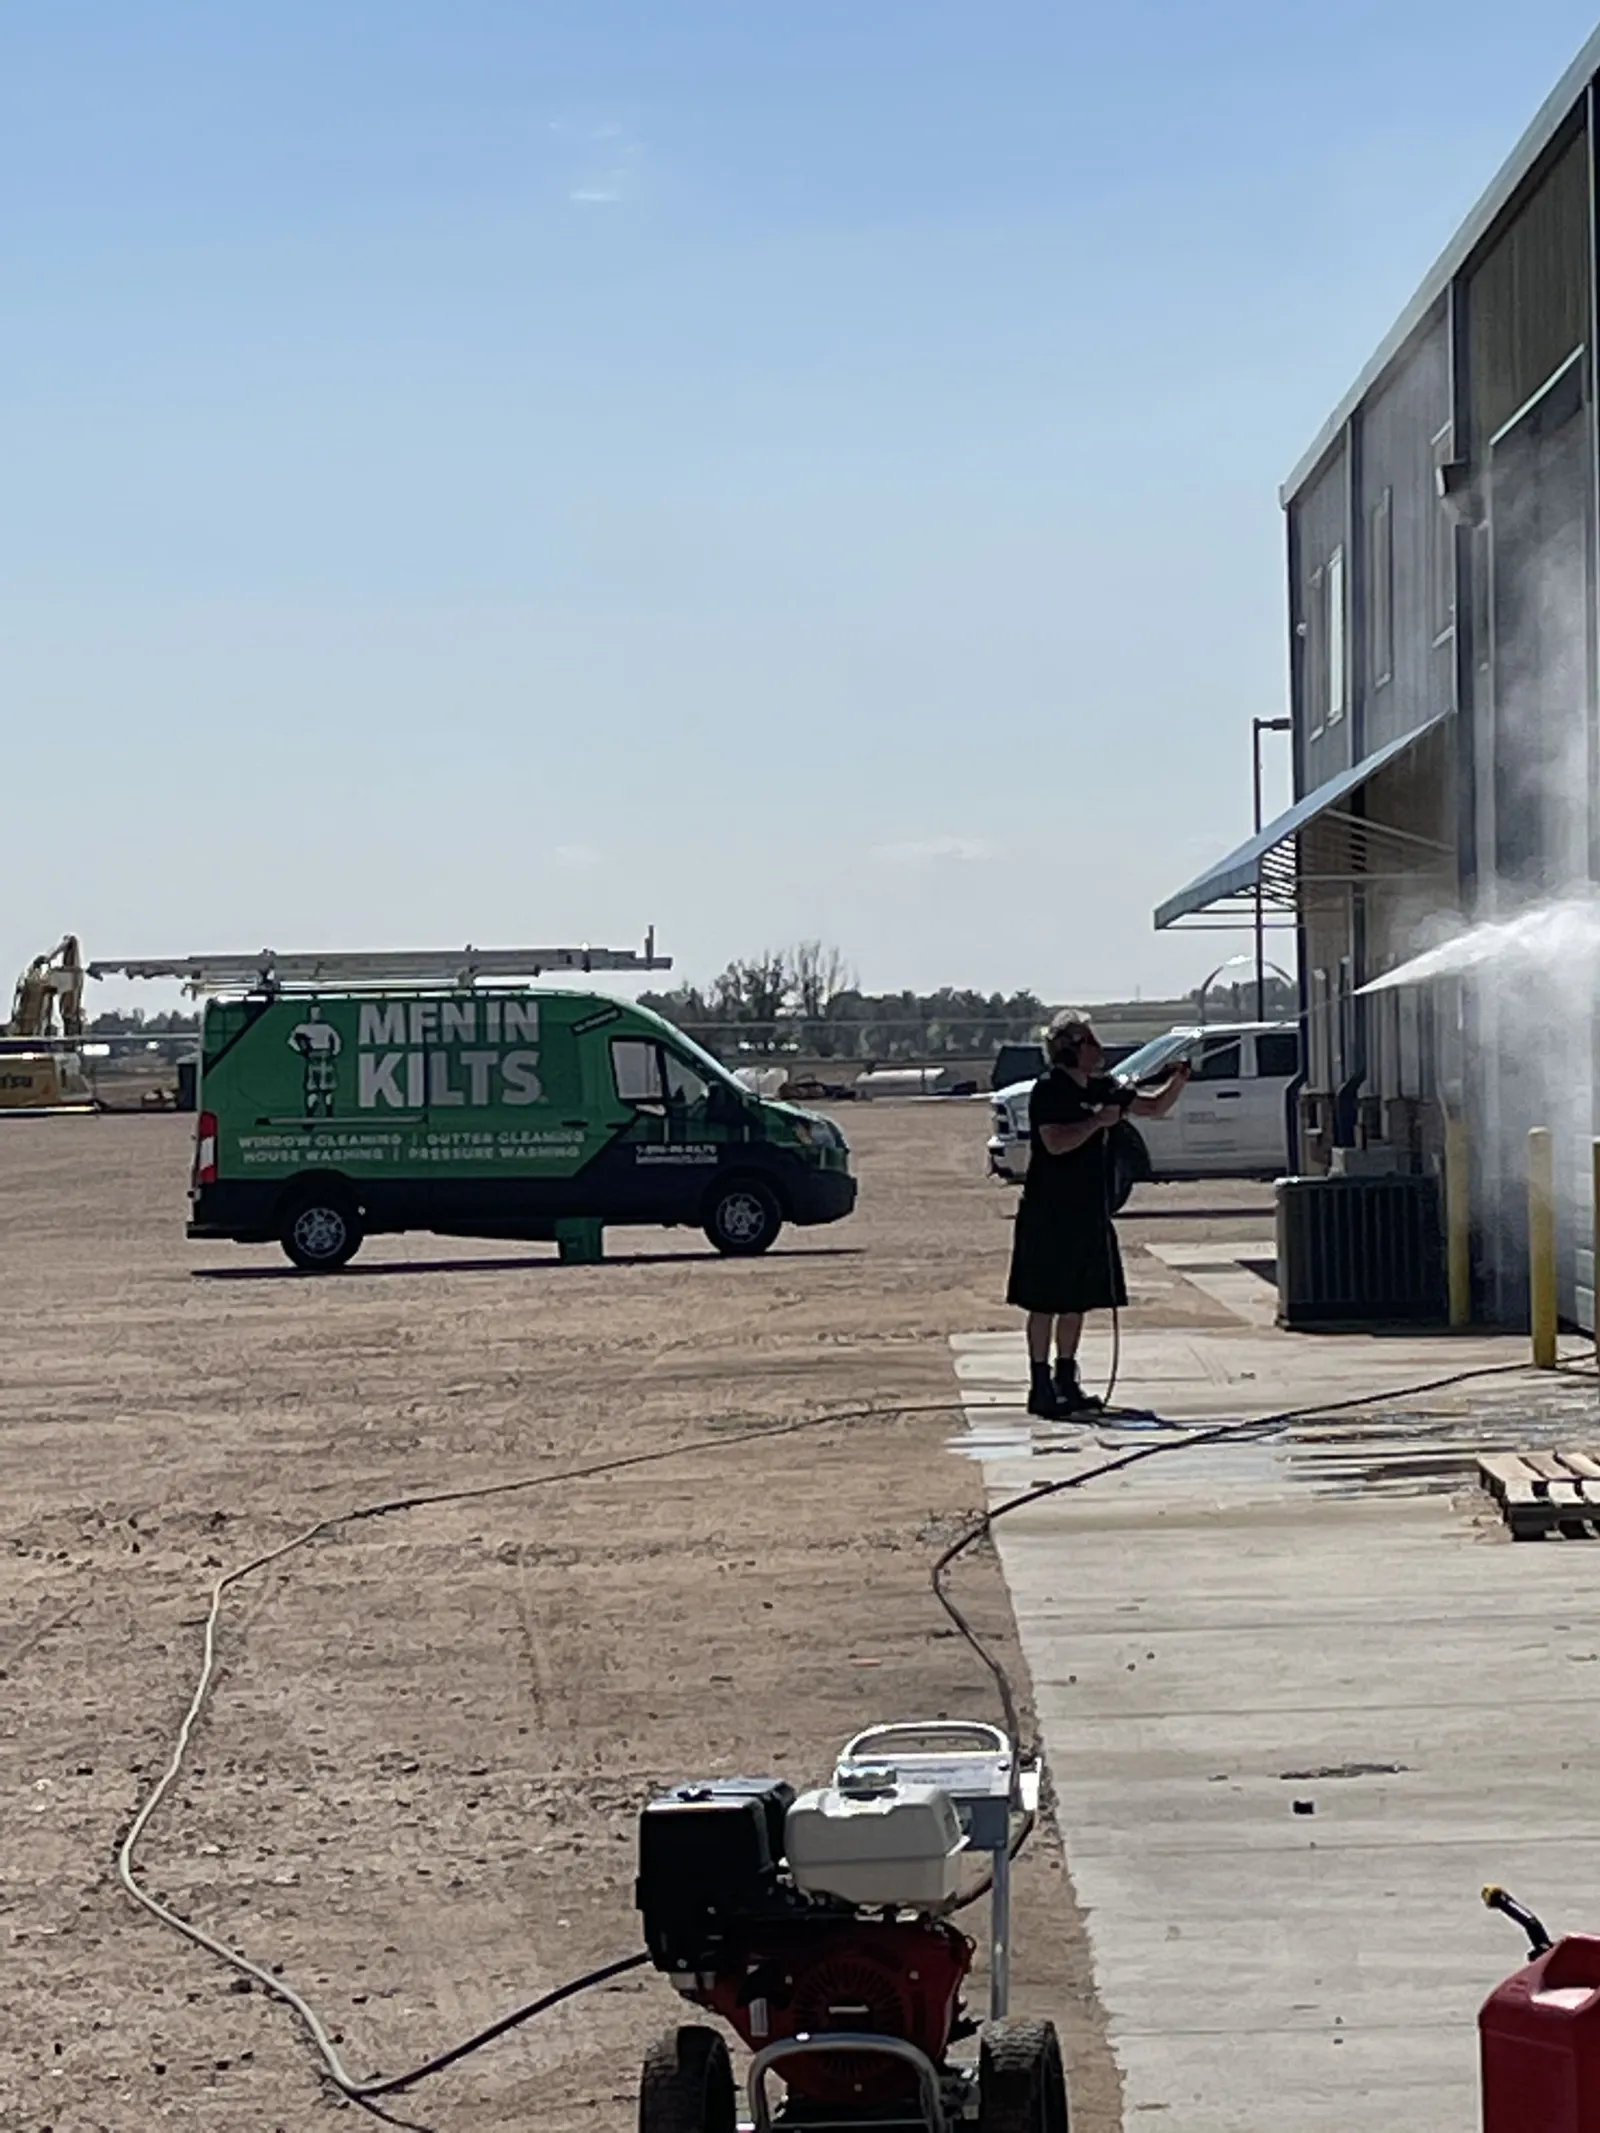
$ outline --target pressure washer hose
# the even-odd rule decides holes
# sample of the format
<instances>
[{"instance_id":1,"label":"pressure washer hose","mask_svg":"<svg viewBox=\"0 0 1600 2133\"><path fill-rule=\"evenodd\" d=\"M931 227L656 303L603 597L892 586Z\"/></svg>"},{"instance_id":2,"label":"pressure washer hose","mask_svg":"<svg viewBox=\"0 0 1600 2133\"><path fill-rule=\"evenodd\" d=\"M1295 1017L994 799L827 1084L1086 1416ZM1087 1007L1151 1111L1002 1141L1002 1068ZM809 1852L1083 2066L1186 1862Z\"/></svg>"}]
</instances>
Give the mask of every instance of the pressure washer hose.
<instances>
[{"instance_id":1,"label":"pressure washer hose","mask_svg":"<svg viewBox=\"0 0 1600 2133\"><path fill-rule=\"evenodd\" d=\"M540 1997L453 2048L398 2076L361 2082L351 2076L323 2022L305 1999L278 1976L164 1904L140 1884L135 1868L137 1846L183 1768L195 1728L210 1699L217 1668L217 1634L224 1600L232 1588L340 1528L408 1511L520 1493L610 1475L690 1455L859 1422L951 1413L958 1400L909 1406L849 1410L782 1423L757 1426L715 1438L604 1459L577 1467L462 1488L400 1495L327 1516L219 1577L213 1585L203 1630L201 1668L166 1767L139 1808L116 1852L116 1875L127 1894L151 1916L284 2002L302 2023L332 2085L348 2100L364 2105L416 2084L565 2000L649 1961L643 1954L619 1960Z\"/></svg>"},{"instance_id":2,"label":"pressure washer hose","mask_svg":"<svg viewBox=\"0 0 1600 2133\"><path fill-rule=\"evenodd\" d=\"M552 1990L422 2064L394 2076L359 2083L349 2074L326 2027L308 2002L283 1979L164 1904L139 1883L135 1866L137 1847L177 1778L216 1681L218 1625L228 1591L336 1529L404 1512L525 1492L610 1475L701 1453L831 1428L963 1411L957 1398L939 1402L842 1410L501 1482L396 1496L319 1519L292 1537L217 1578L212 1587L203 1633L201 1670L166 1766L135 1815L115 1854L118 1880L131 1899L158 1922L231 1967L288 2006L304 2027L331 2084L349 2101L376 2110L377 2102L429 2078L553 2007L649 1962L643 1953L620 1958ZM1026 1490L981 1513L936 1559L929 1576L933 1596L995 1683L1009 1738L1018 1748L1023 1728L1014 1684L1003 1664L947 1589L950 1570L960 1558L990 1536L997 1522L1017 1511L1166 1454L1274 1432L1299 1422L1421 1396L1485 1378L1525 1374L1532 1363L1483 1365L1419 1383L1258 1417L1233 1419L1135 1447L1093 1467ZM1037 1758L1037 1740L1016 1755L1017 1764ZM986 1892L981 1887L964 1898L963 1909ZM1027 1839L1028 1823L1013 1846L1013 1857Z\"/></svg>"}]
</instances>

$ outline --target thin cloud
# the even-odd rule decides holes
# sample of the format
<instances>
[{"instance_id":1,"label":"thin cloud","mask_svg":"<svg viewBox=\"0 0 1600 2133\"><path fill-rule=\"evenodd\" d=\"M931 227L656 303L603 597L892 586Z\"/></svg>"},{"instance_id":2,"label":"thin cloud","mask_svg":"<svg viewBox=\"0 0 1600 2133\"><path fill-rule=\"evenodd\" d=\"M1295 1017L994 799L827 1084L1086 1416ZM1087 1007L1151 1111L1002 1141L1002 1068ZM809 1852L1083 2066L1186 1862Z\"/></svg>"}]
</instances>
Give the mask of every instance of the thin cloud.
<instances>
[{"instance_id":1,"label":"thin cloud","mask_svg":"<svg viewBox=\"0 0 1600 2133\"><path fill-rule=\"evenodd\" d=\"M944 862L975 863L986 861L995 856L994 847L985 839L963 836L946 835L917 839L903 840L873 847L871 857L880 864L901 868L924 867Z\"/></svg>"},{"instance_id":2,"label":"thin cloud","mask_svg":"<svg viewBox=\"0 0 1600 2133\"><path fill-rule=\"evenodd\" d=\"M604 855L597 848L584 844L574 843L558 845L554 849L553 856L558 864L566 868L587 870L603 865Z\"/></svg>"},{"instance_id":3,"label":"thin cloud","mask_svg":"<svg viewBox=\"0 0 1600 2133\"><path fill-rule=\"evenodd\" d=\"M565 121L552 121L550 131L571 153L571 166L567 175L567 199L577 205L614 205L628 197L643 160L643 144L614 120L595 125L580 125Z\"/></svg>"}]
</instances>

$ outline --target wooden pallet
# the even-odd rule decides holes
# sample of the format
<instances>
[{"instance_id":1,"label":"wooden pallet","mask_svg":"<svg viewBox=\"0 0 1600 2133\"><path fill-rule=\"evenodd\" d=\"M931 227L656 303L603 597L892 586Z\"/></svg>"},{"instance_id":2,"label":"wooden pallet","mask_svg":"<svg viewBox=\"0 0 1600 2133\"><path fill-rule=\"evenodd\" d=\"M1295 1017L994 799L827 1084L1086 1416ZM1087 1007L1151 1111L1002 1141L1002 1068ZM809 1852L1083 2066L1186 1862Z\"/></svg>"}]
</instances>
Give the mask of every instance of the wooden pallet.
<instances>
[{"instance_id":1,"label":"wooden pallet","mask_svg":"<svg viewBox=\"0 0 1600 2133\"><path fill-rule=\"evenodd\" d=\"M1584 1451L1561 1451L1479 1456L1477 1463L1481 1485L1498 1500L1514 1540L1541 1540L1552 1535L1573 1539L1600 1539L1600 1459Z\"/></svg>"}]
</instances>

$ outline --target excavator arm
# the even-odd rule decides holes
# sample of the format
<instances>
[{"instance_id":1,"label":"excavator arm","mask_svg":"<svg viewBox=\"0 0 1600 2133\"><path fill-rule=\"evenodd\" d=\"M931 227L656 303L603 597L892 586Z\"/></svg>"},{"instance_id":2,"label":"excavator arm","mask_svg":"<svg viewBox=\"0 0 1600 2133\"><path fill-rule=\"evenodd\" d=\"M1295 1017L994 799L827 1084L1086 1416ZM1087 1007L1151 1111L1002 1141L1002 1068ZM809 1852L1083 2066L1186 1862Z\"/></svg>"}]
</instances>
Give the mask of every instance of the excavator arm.
<instances>
[{"instance_id":1,"label":"excavator arm","mask_svg":"<svg viewBox=\"0 0 1600 2133\"><path fill-rule=\"evenodd\" d=\"M79 940L68 934L55 948L36 957L18 979L15 990L12 1019L5 1034L20 1038L62 1036L75 1039L84 1033L83 996L85 975Z\"/></svg>"}]
</instances>

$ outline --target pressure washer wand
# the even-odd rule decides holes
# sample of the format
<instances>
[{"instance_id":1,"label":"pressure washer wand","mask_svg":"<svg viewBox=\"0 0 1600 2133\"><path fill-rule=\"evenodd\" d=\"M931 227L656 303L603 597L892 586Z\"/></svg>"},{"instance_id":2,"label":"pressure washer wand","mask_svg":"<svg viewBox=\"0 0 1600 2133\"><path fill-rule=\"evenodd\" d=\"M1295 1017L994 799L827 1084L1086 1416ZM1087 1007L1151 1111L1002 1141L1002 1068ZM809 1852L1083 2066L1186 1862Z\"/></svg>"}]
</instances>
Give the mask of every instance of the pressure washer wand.
<instances>
[{"instance_id":1,"label":"pressure washer wand","mask_svg":"<svg viewBox=\"0 0 1600 2133\"><path fill-rule=\"evenodd\" d=\"M1505 1915L1528 1936L1531 1958L1538 1959L1551 1951L1554 1944L1545 1927L1538 1917L1512 1897L1506 1889L1497 1885L1488 1885L1482 1891L1482 1899L1486 1907Z\"/></svg>"}]
</instances>

